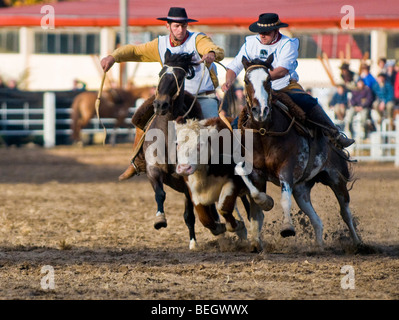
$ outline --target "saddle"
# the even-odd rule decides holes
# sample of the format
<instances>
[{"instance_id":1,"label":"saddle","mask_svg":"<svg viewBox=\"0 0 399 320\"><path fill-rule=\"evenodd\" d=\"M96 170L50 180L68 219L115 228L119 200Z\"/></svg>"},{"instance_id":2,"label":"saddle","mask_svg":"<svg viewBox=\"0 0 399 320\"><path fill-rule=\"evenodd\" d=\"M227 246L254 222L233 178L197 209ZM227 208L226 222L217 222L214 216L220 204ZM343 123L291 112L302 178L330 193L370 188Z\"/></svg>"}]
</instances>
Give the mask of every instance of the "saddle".
<instances>
[{"instance_id":1,"label":"saddle","mask_svg":"<svg viewBox=\"0 0 399 320\"><path fill-rule=\"evenodd\" d=\"M155 95L151 96L151 97L144 101L142 105L137 109L132 117L131 121L134 126L140 128L138 129L144 130L148 122L154 113L153 103L155 99Z\"/></svg>"},{"instance_id":2,"label":"saddle","mask_svg":"<svg viewBox=\"0 0 399 320\"><path fill-rule=\"evenodd\" d=\"M291 120L294 124L293 126L297 132L299 134L307 138L309 145L309 160L307 164L301 179L302 180L306 179L310 175L312 166L318 150L319 148L317 138L317 133L316 128L310 127L307 121L307 117L305 112L286 94L282 92L273 92L272 103L283 111ZM245 123L248 121L249 114L244 108L239 116L238 123L238 129L244 130ZM288 129L284 134L290 130Z\"/></svg>"},{"instance_id":3,"label":"saddle","mask_svg":"<svg viewBox=\"0 0 399 320\"><path fill-rule=\"evenodd\" d=\"M272 98L272 103L283 111L291 120L295 117L294 127L300 135L310 137L314 137L313 130L314 128L310 127L307 121L307 117L305 112L286 94L282 92L278 92L274 91ZM248 112L244 108L241 112L238 119L238 129L244 129L244 126L247 121L249 116Z\"/></svg>"}]
</instances>

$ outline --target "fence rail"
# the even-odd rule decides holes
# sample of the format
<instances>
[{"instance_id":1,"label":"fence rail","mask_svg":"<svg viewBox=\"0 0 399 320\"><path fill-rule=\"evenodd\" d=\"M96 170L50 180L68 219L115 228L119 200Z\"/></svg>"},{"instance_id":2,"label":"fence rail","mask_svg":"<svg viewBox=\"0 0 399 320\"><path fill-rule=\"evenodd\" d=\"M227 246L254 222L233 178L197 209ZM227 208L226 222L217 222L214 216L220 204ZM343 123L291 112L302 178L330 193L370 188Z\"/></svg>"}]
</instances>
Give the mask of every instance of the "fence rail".
<instances>
[{"instance_id":1,"label":"fence rail","mask_svg":"<svg viewBox=\"0 0 399 320\"><path fill-rule=\"evenodd\" d=\"M350 151L355 159L362 161L390 162L394 162L395 166L399 167L399 117L397 117L395 121L395 131L378 131L370 133L369 142L364 142L360 141L355 144Z\"/></svg>"},{"instance_id":2,"label":"fence rail","mask_svg":"<svg viewBox=\"0 0 399 320\"><path fill-rule=\"evenodd\" d=\"M42 104L35 107L31 107L29 102L23 102L19 108L15 107L13 102L13 107L9 107L7 102L3 101L0 105L0 137L11 136L30 136L43 137L43 146L49 148L56 146L56 136L63 136L65 141L72 133L70 126L72 121L70 117L71 110L69 107L65 108L61 108L57 107L56 96L54 92L45 92L43 95ZM90 122L89 127L81 130L83 134L90 134L103 133L103 128L101 122L105 127L110 136L121 135L134 135L136 129L132 128L113 128L117 119L107 118L102 118L100 122L97 118L93 118ZM127 125L131 125L131 116L124 120ZM130 114L134 114L135 108L130 108Z\"/></svg>"}]
</instances>

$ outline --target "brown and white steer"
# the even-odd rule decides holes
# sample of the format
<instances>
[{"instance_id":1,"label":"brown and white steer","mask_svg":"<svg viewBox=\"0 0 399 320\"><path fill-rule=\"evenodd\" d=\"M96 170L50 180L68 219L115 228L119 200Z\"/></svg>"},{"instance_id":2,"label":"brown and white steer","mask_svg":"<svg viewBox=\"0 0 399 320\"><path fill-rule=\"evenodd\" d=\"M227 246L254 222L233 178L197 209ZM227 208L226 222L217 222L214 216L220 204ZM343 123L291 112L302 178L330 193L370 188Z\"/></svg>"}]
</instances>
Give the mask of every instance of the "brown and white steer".
<instances>
[{"instance_id":1,"label":"brown and white steer","mask_svg":"<svg viewBox=\"0 0 399 320\"><path fill-rule=\"evenodd\" d=\"M202 120L188 120L184 124L176 123L177 151L177 158L176 173L185 177L185 181L189 188L193 204L209 205L215 203L218 211L226 221L226 229L237 234L241 238L246 238L246 229L241 217L239 221L232 215L236 205L237 197L249 194L250 210L248 218L251 222L252 247L253 251L260 251L262 247L260 236L260 231L263 221L263 211L271 210L274 204L273 199L257 189L251 181L251 176L235 174L243 170L243 164L236 165L233 160L233 134L219 117ZM217 138L219 144L213 145ZM226 149L226 144L231 144Z\"/></svg>"}]
</instances>

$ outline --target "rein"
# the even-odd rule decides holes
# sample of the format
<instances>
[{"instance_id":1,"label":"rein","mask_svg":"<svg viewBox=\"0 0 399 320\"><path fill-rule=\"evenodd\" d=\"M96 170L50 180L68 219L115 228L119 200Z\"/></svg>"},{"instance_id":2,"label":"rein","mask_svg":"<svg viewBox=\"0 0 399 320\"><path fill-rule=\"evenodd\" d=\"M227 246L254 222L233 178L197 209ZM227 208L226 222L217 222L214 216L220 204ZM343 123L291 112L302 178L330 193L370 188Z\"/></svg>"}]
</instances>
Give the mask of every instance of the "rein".
<instances>
[{"instance_id":1,"label":"rein","mask_svg":"<svg viewBox=\"0 0 399 320\"><path fill-rule=\"evenodd\" d=\"M155 95L156 95L158 94L158 90L159 84L162 78L167 74L171 74L173 75L176 82L177 90L177 91L173 97L172 96L172 101L174 101L180 94L180 92L184 84L184 79L180 85L179 84L176 74L174 72L173 73L174 69L179 69L183 71L186 78L187 73L185 69L181 67L176 66L172 66L164 65L164 67L167 67L166 71L161 75L158 81L158 85L157 86Z\"/></svg>"},{"instance_id":2,"label":"rein","mask_svg":"<svg viewBox=\"0 0 399 320\"><path fill-rule=\"evenodd\" d=\"M287 135L292 128L295 123L296 119L293 116L290 124L286 130L282 132L269 131L264 128L256 129L250 128L246 128L243 124L243 128L247 130L251 130L256 133L258 133L263 136L267 135L268 136L282 136Z\"/></svg>"},{"instance_id":3,"label":"rein","mask_svg":"<svg viewBox=\"0 0 399 320\"><path fill-rule=\"evenodd\" d=\"M201 78L196 94L194 95L194 99L191 105L188 110L183 116L183 118L186 118L187 116L191 111L197 99L199 91L201 87L205 72L206 66L204 65L203 71L201 77Z\"/></svg>"},{"instance_id":4,"label":"rein","mask_svg":"<svg viewBox=\"0 0 399 320\"><path fill-rule=\"evenodd\" d=\"M99 112L100 105L101 101L101 97L106 77L106 72L104 72L101 83L98 93L95 103L95 109L98 121L100 122L103 128L104 134L103 141L103 145L105 145L106 138L107 136L107 132L106 128L101 120Z\"/></svg>"}]
</instances>

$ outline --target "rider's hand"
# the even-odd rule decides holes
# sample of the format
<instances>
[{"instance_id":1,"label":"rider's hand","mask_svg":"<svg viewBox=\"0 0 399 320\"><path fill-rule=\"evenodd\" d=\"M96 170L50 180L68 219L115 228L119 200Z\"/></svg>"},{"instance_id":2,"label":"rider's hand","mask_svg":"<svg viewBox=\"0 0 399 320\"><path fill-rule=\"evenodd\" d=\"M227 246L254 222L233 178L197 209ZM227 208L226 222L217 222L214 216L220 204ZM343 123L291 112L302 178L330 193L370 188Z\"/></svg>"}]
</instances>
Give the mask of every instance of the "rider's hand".
<instances>
[{"instance_id":1,"label":"rider's hand","mask_svg":"<svg viewBox=\"0 0 399 320\"><path fill-rule=\"evenodd\" d=\"M221 87L221 88L223 92L227 92L231 87L232 85L233 84L229 82L225 82Z\"/></svg>"},{"instance_id":2,"label":"rider's hand","mask_svg":"<svg viewBox=\"0 0 399 320\"><path fill-rule=\"evenodd\" d=\"M112 67L115 62L115 60L113 56L109 55L108 56L102 59L101 62L101 67L103 68L104 72L106 72Z\"/></svg>"},{"instance_id":3,"label":"rider's hand","mask_svg":"<svg viewBox=\"0 0 399 320\"><path fill-rule=\"evenodd\" d=\"M198 62L203 62L205 61L207 65L209 65L215 61L216 57L216 56L215 52L211 51L210 52L204 55L203 56L201 60Z\"/></svg>"}]
</instances>

